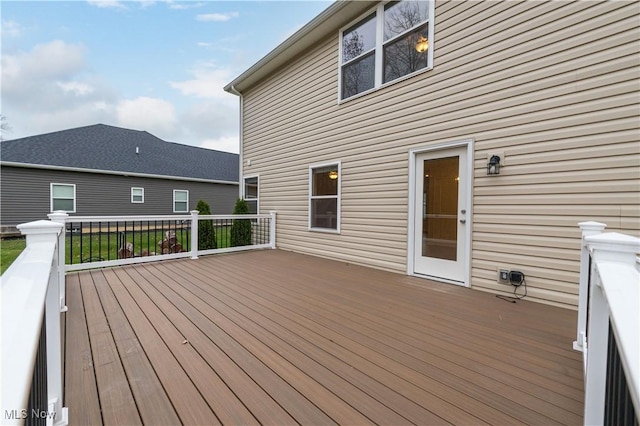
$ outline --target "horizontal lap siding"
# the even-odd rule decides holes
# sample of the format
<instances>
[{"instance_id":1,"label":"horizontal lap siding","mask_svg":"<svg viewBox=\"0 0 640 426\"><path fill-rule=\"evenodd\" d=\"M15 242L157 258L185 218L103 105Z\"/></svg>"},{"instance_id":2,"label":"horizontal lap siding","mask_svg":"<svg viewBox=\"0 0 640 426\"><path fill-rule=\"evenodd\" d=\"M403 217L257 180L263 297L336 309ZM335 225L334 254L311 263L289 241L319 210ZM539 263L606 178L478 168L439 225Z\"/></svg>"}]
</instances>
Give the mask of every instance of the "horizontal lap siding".
<instances>
[{"instance_id":1,"label":"horizontal lap siding","mask_svg":"<svg viewBox=\"0 0 640 426\"><path fill-rule=\"evenodd\" d=\"M244 174L260 173L260 209L278 211L278 245L283 248L401 272L407 269L408 152L410 148L466 139L475 140L472 242L472 287L490 291L511 291L512 287L497 283L497 268L519 269L526 273L530 299L566 306L577 305L579 242L578 221L596 220L608 223L608 229L638 234L640 226L640 158L638 136L638 8L632 2L466 2L452 1L436 3L434 69L361 97L338 105L338 33L334 34L245 94L244 137ZM342 163L342 231L340 236L307 231L308 211L308 165L336 160ZM486 177L487 154L502 151L506 158L500 176Z\"/></svg>"},{"instance_id":2,"label":"horizontal lap siding","mask_svg":"<svg viewBox=\"0 0 640 426\"><path fill-rule=\"evenodd\" d=\"M238 195L238 186L234 184L221 184L101 174L3 166L2 171L1 217L3 226L12 226L29 221L45 219L50 211L50 183L76 184L76 215L173 215L173 190L189 190L189 208L194 209L198 200L202 199L209 203L213 214L231 214ZM144 187L144 203L131 203L131 187Z\"/></svg>"}]
</instances>

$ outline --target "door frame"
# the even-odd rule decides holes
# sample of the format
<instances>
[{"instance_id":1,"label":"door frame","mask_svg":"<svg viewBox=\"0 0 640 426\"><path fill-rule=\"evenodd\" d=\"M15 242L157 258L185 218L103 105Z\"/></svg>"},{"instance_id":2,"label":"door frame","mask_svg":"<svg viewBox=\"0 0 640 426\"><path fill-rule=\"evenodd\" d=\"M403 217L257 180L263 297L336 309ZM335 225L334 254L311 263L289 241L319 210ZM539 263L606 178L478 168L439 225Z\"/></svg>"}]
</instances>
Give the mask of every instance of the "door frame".
<instances>
[{"instance_id":1,"label":"door frame","mask_svg":"<svg viewBox=\"0 0 640 426\"><path fill-rule=\"evenodd\" d=\"M429 276L429 279L470 287L471 269L471 241L473 218L473 188L474 152L474 139L463 140L424 146L409 149L409 181L408 214L407 263L407 274L412 276L425 277L425 275L415 273L415 228L416 182L417 156L423 153L441 151L444 155L448 149L466 147L467 153L467 176L465 184L467 189L466 199L467 207L467 222L468 226L465 227L465 246L464 248L466 256L465 263L465 279L463 283L442 278Z\"/></svg>"}]
</instances>

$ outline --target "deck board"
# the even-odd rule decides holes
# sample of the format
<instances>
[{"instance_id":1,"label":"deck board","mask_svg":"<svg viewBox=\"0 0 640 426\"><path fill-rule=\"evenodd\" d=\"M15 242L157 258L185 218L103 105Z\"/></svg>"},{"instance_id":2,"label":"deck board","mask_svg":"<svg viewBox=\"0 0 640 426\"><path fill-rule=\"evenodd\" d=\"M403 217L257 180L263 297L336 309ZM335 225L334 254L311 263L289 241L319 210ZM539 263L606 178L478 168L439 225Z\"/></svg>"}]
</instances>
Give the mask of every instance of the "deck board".
<instances>
[{"instance_id":1,"label":"deck board","mask_svg":"<svg viewBox=\"0 0 640 426\"><path fill-rule=\"evenodd\" d=\"M103 274L95 273L92 276L110 326L114 341L121 358L141 419L144 424L163 425L173 425L178 424L180 420L152 366L133 330Z\"/></svg>"},{"instance_id":2,"label":"deck board","mask_svg":"<svg viewBox=\"0 0 640 426\"><path fill-rule=\"evenodd\" d=\"M93 361L93 367L95 374L104 424L122 424L126 422L132 424L142 424L116 345L91 275L86 274L80 276L80 284L82 291L88 330L91 342L91 349Z\"/></svg>"},{"instance_id":3,"label":"deck board","mask_svg":"<svg viewBox=\"0 0 640 426\"><path fill-rule=\"evenodd\" d=\"M66 278L66 305L72 307L65 315L65 406L69 407L69 417L74 419L74 424L97 425L102 425L102 418L95 376L85 313L80 286L79 274L72 274Z\"/></svg>"},{"instance_id":4,"label":"deck board","mask_svg":"<svg viewBox=\"0 0 640 426\"><path fill-rule=\"evenodd\" d=\"M487 293L279 250L267 250L81 272L67 276L66 359L66 388L71 424L131 424L141 420L146 424L294 424L408 424L575 424L583 422L581 355L571 349L577 313L530 302L506 303ZM107 412L121 405L130 411Z\"/></svg>"}]
</instances>

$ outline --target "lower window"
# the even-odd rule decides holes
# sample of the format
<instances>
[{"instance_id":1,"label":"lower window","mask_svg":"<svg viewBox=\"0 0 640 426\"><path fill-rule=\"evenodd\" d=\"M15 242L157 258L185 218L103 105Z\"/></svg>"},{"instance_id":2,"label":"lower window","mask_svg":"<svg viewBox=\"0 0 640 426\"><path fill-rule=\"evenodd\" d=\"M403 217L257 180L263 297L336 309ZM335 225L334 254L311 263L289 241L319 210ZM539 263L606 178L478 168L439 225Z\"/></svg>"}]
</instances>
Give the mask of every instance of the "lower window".
<instances>
[{"instance_id":1,"label":"lower window","mask_svg":"<svg viewBox=\"0 0 640 426\"><path fill-rule=\"evenodd\" d=\"M309 210L309 229L316 230L340 231L340 183L341 177L340 162L320 165L310 167L309 172L310 189Z\"/></svg>"},{"instance_id":2,"label":"lower window","mask_svg":"<svg viewBox=\"0 0 640 426\"><path fill-rule=\"evenodd\" d=\"M258 214L259 212L258 202L259 202L259 176L245 176L244 179L243 198L246 202L248 206L250 214Z\"/></svg>"},{"instance_id":3,"label":"lower window","mask_svg":"<svg viewBox=\"0 0 640 426\"><path fill-rule=\"evenodd\" d=\"M75 184L67 184L51 183L50 191L51 197L51 211L64 211L68 213L75 213L76 207L75 199L76 191Z\"/></svg>"},{"instance_id":4,"label":"lower window","mask_svg":"<svg viewBox=\"0 0 640 426\"><path fill-rule=\"evenodd\" d=\"M184 213L188 212L189 196L189 190L173 190L173 213Z\"/></svg>"},{"instance_id":5,"label":"lower window","mask_svg":"<svg viewBox=\"0 0 640 426\"><path fill-rule=\"evenodd\" d=\"M144 203L144 188L135 187L131 187L131 203Z\"/></svg>"}]
</instances>

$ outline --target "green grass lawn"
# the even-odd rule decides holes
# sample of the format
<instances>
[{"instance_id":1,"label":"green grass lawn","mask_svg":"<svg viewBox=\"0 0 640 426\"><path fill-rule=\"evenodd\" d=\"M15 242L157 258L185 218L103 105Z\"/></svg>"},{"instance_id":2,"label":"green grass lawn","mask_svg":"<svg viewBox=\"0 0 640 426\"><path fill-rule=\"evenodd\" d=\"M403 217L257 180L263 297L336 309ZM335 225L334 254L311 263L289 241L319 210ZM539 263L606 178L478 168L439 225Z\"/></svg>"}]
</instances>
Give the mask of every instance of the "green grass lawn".
<instances>
[{"instance_id":1,"label":"green grass lawn","mask_svg":"<svg viewBox=\"0 0 640 426\"><path fill-rule=\"evenodd\" d=\"M13 262L20 254L26 246L26 242L24 238L18 238L14 239L5 239L0 241L0 275L4 273Z\"/></svg>"}]
</instances>

